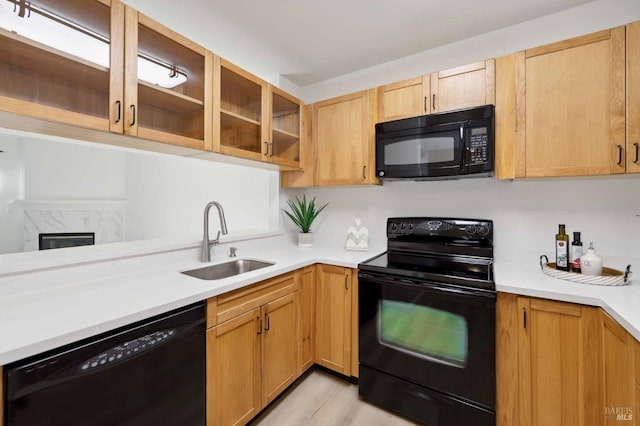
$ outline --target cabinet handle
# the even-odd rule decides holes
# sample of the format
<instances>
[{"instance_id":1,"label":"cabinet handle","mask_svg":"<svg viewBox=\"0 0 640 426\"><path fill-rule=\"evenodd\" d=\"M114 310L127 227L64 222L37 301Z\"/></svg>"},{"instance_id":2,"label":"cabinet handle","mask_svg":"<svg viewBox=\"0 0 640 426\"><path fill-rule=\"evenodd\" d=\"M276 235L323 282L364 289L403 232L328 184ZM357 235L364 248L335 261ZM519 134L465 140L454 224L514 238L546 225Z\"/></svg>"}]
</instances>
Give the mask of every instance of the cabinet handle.
<instances>
[{"instance_id":1,"label":"cabinet handle","mask_svg":"<svg viewBox=\"0 0 640 426\"><path fill-rule=\"evenodd\" d=\"M130 126L134 126L136 122L136 106L132 104L130 107L132 111L132 121L130 125Z\"/></svg>"},{"instance_id":2,"label":"cabinet handle","mask_svg":"<svg viewBox=\"0 0 640 426\"><path fill-rule=\"evenodd\" d=\"M269 313L265 314L266 322L265 331L271 330L270 329L270 318L268 314Z\"/></svg>"},{"instance_id":3,"label":"cabinet handle","mask_svg":"<svg viewBox=\"0 0 640 426\"><path fill-rule=\"evenodd\" d=\"M348 290L349 290L349 286L348 282L349 276L345 276L345 289Z\"/></svg>"},{"instance_id":4,"label":"cabinet handle","mask_svg":"<svg viewBox=\"0 0 640 426\"><path fill-rule=\"evenodd\" d=\"M366 179L366 167L368 166L364 165L363 168L363 179Z\"/></svg>"},{"instance_id":5,"label":"cabinet handle","mask_svg":"<svg viewBox=\"0 0 640 426\"><path fill-rule=\"evenodd\" d=\"M617 145L618 151L618 160L617 165L622 165L623 157L623 149L621 145Z\"/></svg>"},{"instance_id":6,"label":"cabinet handle","mask_svg":"<svg viewBox=\"0 0 640 426\"><path fill-rule=\"evenodd\" d=\"M527 326L527 317L526 308L523 307L523 326L526 330Z\"/></svg>"},{"instance_id":7,"label":"cabinet handle","mask_svg":"<svg viewBox=\"0 0 640 426\"><path fill-rule=\"evenodd\" d=\"M633 161L636 165L639 161L639 154L640 144L638 143L634 143L635 151L635 160Z\"/></svg>"},{"instance_id":8,"label":"cabinet handle","mask_svg":"<svg viewBox=\"0 0 640 426\"><path fill-rule=\"evenodd\" d=\"M424 98L424 112L427 113L427 111L428 105L427 107L428 98L426 95Z\"/></svg>"},{"instance_id":9,"label":"cabinet handle","mask_svg":"<svg viewBox=\"0 0 640 426\"><path fill-rule=\"evenodd\" d=\"M270 152L269 157L273 157L273 142L272 142L268 145L270 145Z\"/></svg>"},{"instance_id":10,"label":"cabinet handle","mask_svg":"<svg viewBox=\"0 0 640 426\"><path fill-rule=\"evenodd\" d=\"M433 93L432 100L432 112L435 112L436 107L435 103L436 99L436 95L434 94Z\"/></svg>"},{"instance_id":11,"label":"cabinet handle","mask_svg":"<svg viewBox=\"0 0 640 426\"><path fill-rule=\"evenodd\" d=\"M258 330L257 334L259 335L262 334L262 321L261 317L257 317L258 323Z\"/></svg>"},{"instance_id":12,"label":"cabinet handle","mask_svg":"<svg viewBox=\"0 0 640 426\"><path fill-rule=\"evenodd\" d=\"M117 102L116 100L117 110L117 117L115 121L115 123L119 123L121 120L122 103L119 99Z\"/></svg>"},{"instance_id":13,"label":"cabinet handle","mask_svg":"<svg viewBox=\"0 0 640 426\"><path fill-rule=\"evenodd\" d=\"M269 157L269 142L267 141L264 142L265 146L265 156Z\"/></svg>"}]
</instances>

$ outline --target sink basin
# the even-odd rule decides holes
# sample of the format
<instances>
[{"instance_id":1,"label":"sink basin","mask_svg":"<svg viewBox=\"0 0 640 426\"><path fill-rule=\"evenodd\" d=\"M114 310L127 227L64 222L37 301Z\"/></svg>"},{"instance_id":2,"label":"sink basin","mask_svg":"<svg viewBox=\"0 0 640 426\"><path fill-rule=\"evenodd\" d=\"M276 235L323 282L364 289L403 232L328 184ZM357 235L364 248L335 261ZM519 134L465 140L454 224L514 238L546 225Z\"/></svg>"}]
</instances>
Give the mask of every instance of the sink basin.
<instances>
[{"instance_id":1,"label":"sink basin","mask_svg":"<svg viewBox=\"0 0 640 426\"><path fill-rule=\"evenodd\" d=\"M181 272L183 274L204 280L214 280L226 278L266 267L276 264L272 262L247 259L245 259L229 262Z\"/></svg>"}]
</instances>

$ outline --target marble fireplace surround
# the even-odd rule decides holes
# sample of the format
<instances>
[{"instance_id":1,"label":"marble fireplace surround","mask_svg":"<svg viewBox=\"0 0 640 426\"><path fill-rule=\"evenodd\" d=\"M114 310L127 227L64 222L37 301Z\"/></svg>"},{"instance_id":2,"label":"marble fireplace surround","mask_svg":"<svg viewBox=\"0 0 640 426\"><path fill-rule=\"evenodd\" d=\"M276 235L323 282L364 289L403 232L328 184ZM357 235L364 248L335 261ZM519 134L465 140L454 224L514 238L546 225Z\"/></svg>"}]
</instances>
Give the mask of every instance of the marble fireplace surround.
<instances>
[{"instance_id":1,"label":"marble fireplace surround","mask_svg":"<svg viewBox=\"0 0 640 426\"><path fill-rule=\"evenodd\" d=\"M95 232L95 245L125 241L126 234L126 208L127 202L123 200L31 200L17 202L16 207L23 209L24 219L24 251L38 251L39 233Z\"/></svg>"}]
</instances>

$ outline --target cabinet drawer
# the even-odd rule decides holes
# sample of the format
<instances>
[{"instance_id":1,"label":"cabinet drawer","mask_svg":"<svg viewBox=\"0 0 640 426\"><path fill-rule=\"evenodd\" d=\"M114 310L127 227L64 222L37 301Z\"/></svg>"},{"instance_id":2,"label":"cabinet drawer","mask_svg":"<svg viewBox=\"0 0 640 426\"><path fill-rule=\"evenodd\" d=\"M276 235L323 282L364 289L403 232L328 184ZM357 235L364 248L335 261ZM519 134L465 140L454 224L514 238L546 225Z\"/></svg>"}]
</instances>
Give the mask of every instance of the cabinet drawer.
<instances>
[{"instance_id":1,"label":"cabinet drawer","mask_svg":"<svg viewBox=\"0 0 640 426\"><path fill-rule=\"evenodd\" d=\"M271 279L212 298L207 301L207 327L212 327L281 297L297 290L295 273L291 272Z\"/></svg>"}]
</instances>

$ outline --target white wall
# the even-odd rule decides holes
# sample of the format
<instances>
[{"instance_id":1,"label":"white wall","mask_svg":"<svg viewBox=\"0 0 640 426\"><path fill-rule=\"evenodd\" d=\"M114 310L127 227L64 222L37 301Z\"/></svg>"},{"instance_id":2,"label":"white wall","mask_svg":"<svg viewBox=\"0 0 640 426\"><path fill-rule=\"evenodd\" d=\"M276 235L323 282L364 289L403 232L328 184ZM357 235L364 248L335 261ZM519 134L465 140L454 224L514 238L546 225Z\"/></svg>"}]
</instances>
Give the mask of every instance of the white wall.
<instances>
[{"instance_id":1,"label":"white wall","mask_svg":"<svg viewBox=\"0 0 640 426\"><path fill-rule=\"evenodd\" d=\"M253 231L264 232L276 229L273 218L277 218L278 198L277 194L278 172L200 160L161 155L131 154L127 163L127 197L128 201L127 232L129 240L169 237L187 237L194 241L202 238L204 206L210 201L219 201L224 209L229 232L235 234ZM210 236L214 239L219 226L217 211L214 207L210 213Z\"/></svg>"},{"instance_id":2,"label":"white wall","mask_svg":"<svg viewBox=\"0 0 640 426\"><path fill-rule=\"evenodd\" d=\"M124 199L126 195L125 174L125 152L116 150L101 148L92 144L63 143L40 139L23 139L25 180L25 200L32 200L88 200Z\"/></svg>"},{"instance_id":3,"label":"white wall","mask_svg":"<svg viewBox=\"0 0 640 426\"><path fill-rule=\"evenodd\" d=\"M23 232L24 222L22 210L15 207L13 202L23 198L24 186L22 159L23 153L23 148L20 140L17 136L0 135L0 151L5 151L0 153L0 254L16 252L21 250L23 245Z\"/></svg>"},{"instance_id":4,"label":"white wall","mask_svg":"<svg viewBox=\"0 0 640 426\"><path fill-rule=\"evenodd\" d=\"M499 181L492 178L482 178L451 181L407 182L392 182L373 187L329 188L318 188L310 190L283 190L281 204L284 208L287 197L304 193L308 196L317 196L317 202L331 202L313 229L316 243L343 246L347 227L352 224L355 215L361 215L370 232L370 244L386 246L385 224L388 217L417 216L454 217L490 219L494 221L496 258L505 259L529 251L541 254L553 251L553 240L560 223L566 224L568 232L581 231L586 245L591 238L598 251L603 254L640 257L640 217L635 216L640 213L640 176L634 177ZM288 233L293 239L294 231L287 222Z\"/></svg>"},{"instance_id":5,"label":"white wall","mask_svg":"<svg viewBox=\"0 0 640 426\"><path fill-rule=\"evenodd\" d=\"M598 0L574 8L468 39L423 52L394 61L382 64L301 88L300 95L306 104L426 74L432 72L470 63L489 58L502 56L528 48L626 24L640 19L640 0ZM290 88L292 83L286 81L281 77L281 86Z\"/></svg>"}]
</instances>

